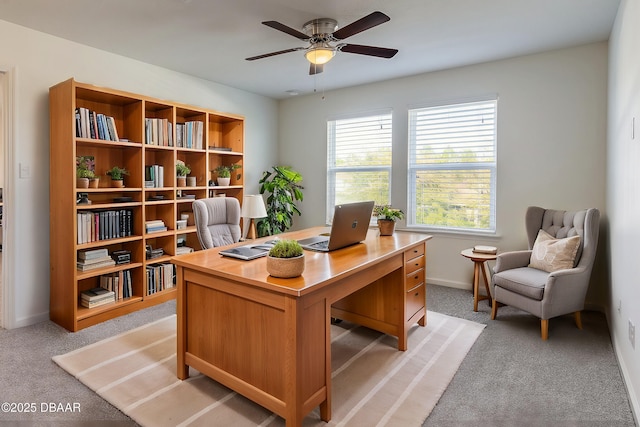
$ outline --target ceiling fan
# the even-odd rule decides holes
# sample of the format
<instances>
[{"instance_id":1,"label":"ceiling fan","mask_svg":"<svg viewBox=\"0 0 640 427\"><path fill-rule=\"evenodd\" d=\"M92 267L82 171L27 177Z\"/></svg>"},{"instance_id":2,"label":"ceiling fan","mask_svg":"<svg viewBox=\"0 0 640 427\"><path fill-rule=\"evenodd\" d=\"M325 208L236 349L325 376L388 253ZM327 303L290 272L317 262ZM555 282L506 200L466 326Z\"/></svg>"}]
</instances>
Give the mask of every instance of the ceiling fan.
<instances>
[{"instance_id":1,"label":"ceiling fan","mask_svg":"<svg viewBox=\"0 0 640 427\"><path fill-rule=\"evenodd\" d=\"M276 21L265 21L261 23L311 44L307 47L297 47L246 58L246 60L251 61L291 52L304 50L306 59L310 62L310 75L321 73L325 63L329 62L338 51L384 58L392 58L399 50L380 47L343 43L333 44L346 38L374 27L390 20L388 16L381 12L376 11L337 30L337 21L330 18L321 18L312 20L304 24L302 32L294 29Z\"/></svg>"}]
</instances>

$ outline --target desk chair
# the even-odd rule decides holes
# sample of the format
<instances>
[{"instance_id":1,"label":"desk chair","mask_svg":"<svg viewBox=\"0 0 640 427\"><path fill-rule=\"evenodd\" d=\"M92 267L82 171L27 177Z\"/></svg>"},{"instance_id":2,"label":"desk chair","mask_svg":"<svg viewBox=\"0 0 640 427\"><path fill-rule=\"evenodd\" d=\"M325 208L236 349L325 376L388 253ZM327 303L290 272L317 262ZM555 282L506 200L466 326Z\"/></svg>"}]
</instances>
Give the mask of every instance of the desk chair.
<instances>
[{"instance_id":1,"label":"desk chair","mask_svg":"<svg viewBox=\"0 0 640 427\"><path fill-rule=\"evenodd\" d=\"M499 302L531 313L541 319L541 338L545 341L548 337L548 319L573 312L577 328L582 329L580 313L583 309L597 246L599 230L599 211L594 208L574 212L546 209L538 207L528 207L525 220L528 238L529 250L506 252L498 255L492 279L492 320L496 318ZM569 238L579 235L579 243L573 247L573 256L563 262L565 266L558 267L558 261L563 255L549 246L555 244L562 245L570 242L555 240Z\"/></svg>"},{"instance_id":2,"label":"desk chair","mask_svg":"<svg viewBox=\"0 0 640 427\"><path fill-rule=\"evenodd\" d=\"M194 201L192 206L198 239L203 249L208 249L220 246L228 245L239 241L241 236L240 220L241 210L239 202L236 198L230 197L213 197L215 198L200 199Z\"/></svg>"}]
</instances>

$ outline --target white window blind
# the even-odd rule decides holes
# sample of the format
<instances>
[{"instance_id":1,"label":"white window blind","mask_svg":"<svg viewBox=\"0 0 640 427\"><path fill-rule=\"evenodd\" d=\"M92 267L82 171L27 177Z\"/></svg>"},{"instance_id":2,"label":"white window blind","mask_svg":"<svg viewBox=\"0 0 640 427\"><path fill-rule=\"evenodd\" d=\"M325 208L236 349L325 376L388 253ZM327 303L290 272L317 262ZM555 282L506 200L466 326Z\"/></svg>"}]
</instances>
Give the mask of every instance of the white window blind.
<instances>
[{"instance_id":1,"label":"white window blind","mask_svg":"<svg viewBox=\"0 0 640 427\"><path fill-rule=\"evenodd\" d=\"M409 166L408 173L409 203L408 226L489 232L495 232L496 190L496 128L497 100L471 102L409 110Z\"/></svg>"},{"instance_id":2,"label":"white window blind","mask_svg":"<svg viewBox=\"0 0 640 427\"><path fill-rule=\"evenodd\" d=\"M331 221L335 205L346 203L369 200L373 200L378 204L388 204L390 199L392 148L392 116L390 110L382 113L357 117L332 120L328 121L327 198L327 221Z\"/></svg>"}]
</instances>

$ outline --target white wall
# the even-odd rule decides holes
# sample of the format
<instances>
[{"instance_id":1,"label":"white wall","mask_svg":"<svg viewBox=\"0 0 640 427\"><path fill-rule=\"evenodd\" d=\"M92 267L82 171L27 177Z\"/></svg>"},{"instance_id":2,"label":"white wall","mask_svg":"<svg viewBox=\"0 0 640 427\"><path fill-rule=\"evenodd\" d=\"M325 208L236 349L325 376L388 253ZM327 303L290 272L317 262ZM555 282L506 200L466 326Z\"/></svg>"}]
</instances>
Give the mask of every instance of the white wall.
<instances>
[{"instance_id":1,"label":"white wall","mask_svg":"<svg viewBox=\"0 0 640 427\"><path fill-rule=\"evenodd\" d=\"M504 250L527 248L523 215L528 205L536 205L552 208L577 209L596 207L604 214L605 202L607 67L607 43L589 45L394 80L325 93L282 101L280 105L280 161L300 171L304 177L305 199L301 206L303 216L295 219L295 226L300 228L325 223L326 167L326 119L331 116L387 108L393 108L393 154L392 201L395 206L406 208L407 111L409 107L436 100L453 100L490 94L498 94L498 130L497 235L492 240L475 236L438 234L428 243L427 274L429 282L471 289L472 263L460 256L460 251L479 243L495 245ZM588 299L602 306L604 268L600 267L595 273ZM331 72L329 63L325 72ZM489 305L481 304L485 311Z\"/></svg>"},{"instance_id":2,"label":"white wall","mask_svg":"<svg viewBox=\"0 0 640 427\"><path fill-rule=\"evenodd\" d=\"M622 0L610 40L609 79L609 109L607 175L607 209L609 217L610 235L611 293L608 314L612 339L629 392L636 419L640 416L640 309L640 268L638 244L640 238L640 167L640 88L640 2L636 0ZM631 346L628 336L628 324L630 320L637 328L635 349ZM632 138L632 122L635 117L635 138Z\"/></svg>"},{"instance_id":3,"label":"white wall","mask_svg":"<svg viewBox=\"0 0 640 427\"><path fill-rule=\"evenodd\" d=\"M271 99L160 68L37 32L0 20L0 64L4 67L15 67L15 105L13 153L13 173L7 186L13 186L12 205L8 206L7 225L13 228L5 247L12 254L4 260L13 259L13 265L3 266L14 273L13 281L7 284L13 291L6 294L15 300L11 306L14 312L5 327L17 327L48 319L49 293L49 143L48 88L73 76L78 81L241 115L245 115L245 147L247 153L244 170L247 193L256 192L262 172L276 163L277 123L277 102ZM19 164L30 169L30 178L18 178Z\"/></svg>"}]
</instances>

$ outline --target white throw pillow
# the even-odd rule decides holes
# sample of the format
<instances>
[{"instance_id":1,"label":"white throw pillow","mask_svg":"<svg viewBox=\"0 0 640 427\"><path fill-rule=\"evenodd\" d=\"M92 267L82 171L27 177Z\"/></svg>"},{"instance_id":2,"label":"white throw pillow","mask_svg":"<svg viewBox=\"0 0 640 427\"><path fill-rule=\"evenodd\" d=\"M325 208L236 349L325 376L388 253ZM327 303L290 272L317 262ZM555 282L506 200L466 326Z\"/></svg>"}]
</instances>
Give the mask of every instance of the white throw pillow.
<instances>
[{"instance_id":1,"label":"white throw pillow","mask_svg":"<svg viewBox=\"0 0 640 427\"><path fill-rule=\"evenodd\" d=\"M574 267L575 258L580 244L580 236L576 235L571 237L561 239L557 239L541 229L538 234L532 250L529 267L531 267L545 271L552 272L563 269L568 269Z\"/></svg>"}]
</instances>

